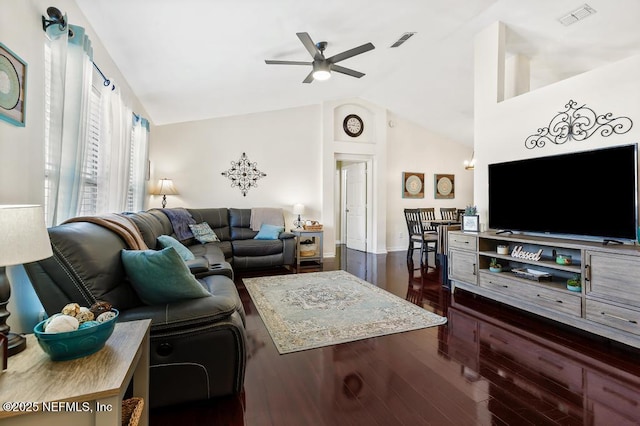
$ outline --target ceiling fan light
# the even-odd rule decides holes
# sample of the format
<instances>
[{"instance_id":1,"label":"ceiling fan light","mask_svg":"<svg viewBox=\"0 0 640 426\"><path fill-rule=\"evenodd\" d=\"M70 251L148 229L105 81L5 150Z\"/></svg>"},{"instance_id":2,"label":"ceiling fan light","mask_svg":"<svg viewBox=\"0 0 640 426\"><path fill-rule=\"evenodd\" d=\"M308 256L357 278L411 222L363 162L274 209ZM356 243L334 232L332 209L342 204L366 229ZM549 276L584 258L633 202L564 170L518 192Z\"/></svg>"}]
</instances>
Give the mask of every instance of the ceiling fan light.
<instances>
[{"instance_id":1,"label":"ceiling fan light","mask_svg":"<svg viewBox=\"0 0 640 426\"><path fill-rule=\"evenodd\" d=\"M314 80L317 80L321 81L329 79L331 77L330 68L328 64L321 62L313 62L313 76Z\"/></svg>"},{"instance_id":2,"label":"ceiling fan light","mask_svg":"<svg viewBox=\"0 0 640 426\"><path fill-rule=\"evenodd\" d=\"M314 71L313 76L314 80L325 81L323 80L328 80L331 76L330 72L326 70L318 70Z\"/></svg>"}]
</instances>

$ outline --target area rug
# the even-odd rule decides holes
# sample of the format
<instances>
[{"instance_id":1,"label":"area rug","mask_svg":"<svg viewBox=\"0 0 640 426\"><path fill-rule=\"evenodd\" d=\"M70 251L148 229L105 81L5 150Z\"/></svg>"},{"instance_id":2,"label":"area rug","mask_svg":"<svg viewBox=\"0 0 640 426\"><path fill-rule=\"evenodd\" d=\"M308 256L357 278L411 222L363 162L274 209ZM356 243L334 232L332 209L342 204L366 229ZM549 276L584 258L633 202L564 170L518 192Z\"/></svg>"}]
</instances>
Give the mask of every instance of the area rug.
<instances>
[{"instance_id":1,"label":"area rug","mask_svg":"<svg viewBox=\"0 0 640 426\"><path fill-rule=\"evenodd\" d=\"M345 271L329 271L242 279L280 354L288 353L369 338L446 324L446 318L427 311L363 280Z\"/></svg>"}]
</instances>

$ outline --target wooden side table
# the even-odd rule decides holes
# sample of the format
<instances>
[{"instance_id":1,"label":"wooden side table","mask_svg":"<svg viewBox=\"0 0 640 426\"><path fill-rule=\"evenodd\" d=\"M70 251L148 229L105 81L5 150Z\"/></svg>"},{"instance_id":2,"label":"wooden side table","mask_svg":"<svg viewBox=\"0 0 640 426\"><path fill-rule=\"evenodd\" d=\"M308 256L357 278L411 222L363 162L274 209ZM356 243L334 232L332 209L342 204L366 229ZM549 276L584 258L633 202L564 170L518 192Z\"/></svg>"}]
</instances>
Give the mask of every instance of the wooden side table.
<instances>
[{"instance_id":1,"label":"wooden side table","mask_svg":"<svg viewBox=\"0 0 640 426\"><path fill-rule=\"evenodd\" d=\"M37 424L78 426L83 425L112 426L121 424L122 399L133 376L133 396L144 398L144 409L138 425L148 426L149 380L149 335L150 319L127 322L117 323L114 331L103 349L92 355L69 361L51 361L48 355L42 350L33 334L27 335L27 349L9 359L8 368L0 377L0 425L32 425Z\"/></svg>"},{"instance_id":2,"label":"wooden side table","mask_svg":"<svg viewBox=\"0 0 640 426\"><path fill-rule=\"evenodd\" d=\"M295 228L290 230L296 237L296 271L300 269L301 261L314 261L321 265L323 262L323 230L313 231ZM313 238L317 248L314 256L301 257L301 242L309 238Z\"/></svg>"}]
</instances>

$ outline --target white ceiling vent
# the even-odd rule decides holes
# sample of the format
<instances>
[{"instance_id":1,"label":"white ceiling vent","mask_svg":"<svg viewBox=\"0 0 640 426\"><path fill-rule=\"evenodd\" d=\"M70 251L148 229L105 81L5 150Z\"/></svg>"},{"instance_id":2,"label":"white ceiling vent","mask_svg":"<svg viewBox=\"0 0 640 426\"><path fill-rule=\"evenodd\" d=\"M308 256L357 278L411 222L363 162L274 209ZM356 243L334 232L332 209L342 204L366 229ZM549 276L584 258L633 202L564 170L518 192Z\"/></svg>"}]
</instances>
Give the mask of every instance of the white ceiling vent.
<instances>
[{"instance_id":1,"label":"white ceiling vent","mask_svg":"<svg viewBox=\"0 0 640 426\"><path fill-rule=\"evenodd\" d=\"M560 23L566 26L573 24L591 15L596 13L596 10L591 7L587 4L584 5L559 19Z\"/></svg>"},{"instance_id":2,"label":"white ceiling vent","mask_svg":"<svg viewBox=\"0 0 640 426\"><path fill-rule=\"evenodd\" d=\"M401 45L416 33L414 32L406 32L395 42L389 47L394 48L401 46L399 45Z\"/></svg>"}]
</instances>

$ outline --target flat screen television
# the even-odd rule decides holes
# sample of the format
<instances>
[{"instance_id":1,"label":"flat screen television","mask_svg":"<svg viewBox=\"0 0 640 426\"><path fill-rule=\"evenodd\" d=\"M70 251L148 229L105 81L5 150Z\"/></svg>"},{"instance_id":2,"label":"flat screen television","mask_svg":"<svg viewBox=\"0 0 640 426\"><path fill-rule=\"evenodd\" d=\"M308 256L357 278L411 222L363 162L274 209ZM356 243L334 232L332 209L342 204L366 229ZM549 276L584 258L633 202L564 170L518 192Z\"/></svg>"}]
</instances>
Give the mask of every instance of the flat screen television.
<instances>
[{"instance_id":1,"label":"flat screen television","mask_svg":"<svg viewBox=\"0 0 640 426\"><path fill-rule=\"evenodd\" d=\"M637 240L638 219L637 192L637 144L492 164L488 168L489 199L488 204L489 228L496 230L503 230L588 237L606 240Z\"/></svg>"}]
</instances>

